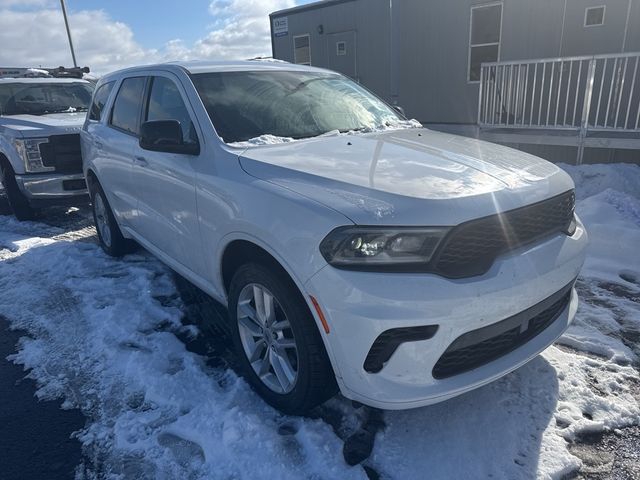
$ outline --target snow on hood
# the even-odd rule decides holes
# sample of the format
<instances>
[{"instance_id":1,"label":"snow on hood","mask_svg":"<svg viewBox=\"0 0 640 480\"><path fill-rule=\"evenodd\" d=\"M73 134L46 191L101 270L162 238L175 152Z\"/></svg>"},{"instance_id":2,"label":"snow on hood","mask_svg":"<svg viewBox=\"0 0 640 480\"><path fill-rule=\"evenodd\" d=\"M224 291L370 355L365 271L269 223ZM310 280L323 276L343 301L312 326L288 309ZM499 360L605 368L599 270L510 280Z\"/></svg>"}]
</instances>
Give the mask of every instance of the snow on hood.
<instances>
[{"instance_id":1,"label":"snow on hood","mask_svg":"<svg viewBox=\"0 0 640 480\"><path fill-rule=\"evenodd\" d=\"M414 128L422 128L422 124L414 119L412 120L401 120L376 127L370 127L344 132L337 130L327 132L314 138L320 138L334 136L345 136L364 133L385 132L403 129ZM247 148L259 146L285 144L304 140L306 139L296 139L289 137L276 136L270 134L266 134L244 141L228 143L229 146L240 148Z\"/></svg>"},{"instance_id":2,"label":"snow on hood","mask_svg":"<svg viewBox=\"0 0 640 480\"><path fill-rule=\"evenodd\" d=\"M570 177L555 165L528 154L498 145L421 128L348 135L330 135L284 144L249 148L240 155L241 166L251 175L286 187L334 208L360 224L389 222L410 225L423 220L415 213L437 203L443 208L431 208L437 215L428 219L438 225L464 222L473 216L489 215L499 210L508 210L545 199L574 188Z\"/></svg>"},{"instance_id":3,"label":"snow on hood","mask_svg":"<svg viewBox=\"0 0 640 480\"><path fill-rule=\"evenodd\" d=\"M288 137L283 137L267 134L257 137L253 138L249 140L240 142L232 142L227 145L238 148L247 148L255 146L274 145L286 143L290 143L296 141L295 139Z\"/></svg>"},{"instance_id":4,"label":"snow on hood","mask_svg":"<svg viewBox=\"0 0 640 480\"><path fill-rule=\"evenodd\" d=\"M57 113L41 115L22 115L0 116L0 127L19 131L25 136L31 137L38 136L45 136L62 132L77 131L83 126L87 112L65 112L63 113Z\"/></svg>"}]
</instances>

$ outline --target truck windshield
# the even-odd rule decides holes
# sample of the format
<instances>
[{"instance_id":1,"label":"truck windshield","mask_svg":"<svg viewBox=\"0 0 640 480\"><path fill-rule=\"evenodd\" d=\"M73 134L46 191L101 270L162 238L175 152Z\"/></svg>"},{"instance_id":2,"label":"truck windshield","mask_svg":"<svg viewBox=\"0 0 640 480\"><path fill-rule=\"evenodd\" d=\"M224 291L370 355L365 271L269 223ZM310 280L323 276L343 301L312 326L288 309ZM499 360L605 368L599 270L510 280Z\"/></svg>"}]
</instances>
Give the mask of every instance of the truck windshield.
<instances>
[{"instance_id":1,"label":"truck windshield","mask_svg":"<svg viewBox=\"0 0 640 480\"><path fill-rule=\"evenodd\" d=\"M397 125L405 121L395 110L360 86L342 76L329 73L301 72L288 72L242 71L193 74L192 79L219 136L227 143L243 142L267 135L297 139L313 137L335 131L342 132L383 128L387 125Z\"/></svg>"},{"instance_id":2,"label":"truck windshield","mask_svg":"<svg viewBox=\"0 0 640 480\"><path fill-rule=\"evenodd\" d=\"M53 113L81 111L86 111L91 100L92 88L91 84L81 83L2 83L0 87L0 115L18 115L22 114L41 115Z\"/></svg>"}]
</instances>

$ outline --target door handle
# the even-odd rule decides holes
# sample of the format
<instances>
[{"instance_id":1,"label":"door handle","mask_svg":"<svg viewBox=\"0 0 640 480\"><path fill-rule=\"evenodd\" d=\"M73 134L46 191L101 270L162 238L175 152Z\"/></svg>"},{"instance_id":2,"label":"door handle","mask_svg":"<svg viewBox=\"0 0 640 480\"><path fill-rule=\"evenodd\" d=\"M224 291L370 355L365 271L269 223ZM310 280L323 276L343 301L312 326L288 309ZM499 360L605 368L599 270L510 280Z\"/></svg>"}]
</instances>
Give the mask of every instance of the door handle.
<instances>
[{"instance_id":1,"label":"door handle","mask_svg":"<svg viewBox=\"0 0 640 480\"><path fill-rule=\"evenodd\" d=\"M144 157L140 156L135 156L134 159L134 163L142 167L148 166L148 162Z\"/></svg>"},{"instance_id":2,"label":"door handle","mask_svg":"<svg viewBox=\"0 0 640 480\"><path fill-rule=\"evenodd\" d=\"M102 143L98 141L94 141L94 146L99 149L102 149L103 148L103 144Z\"/></svg>"}]
</instances>

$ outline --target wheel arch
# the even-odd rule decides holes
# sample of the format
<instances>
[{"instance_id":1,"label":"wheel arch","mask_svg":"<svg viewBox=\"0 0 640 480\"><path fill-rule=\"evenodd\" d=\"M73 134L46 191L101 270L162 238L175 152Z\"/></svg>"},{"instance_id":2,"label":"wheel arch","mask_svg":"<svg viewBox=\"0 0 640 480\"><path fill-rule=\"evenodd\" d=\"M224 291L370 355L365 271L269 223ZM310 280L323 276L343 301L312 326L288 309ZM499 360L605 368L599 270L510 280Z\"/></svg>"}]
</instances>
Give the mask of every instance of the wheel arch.
<instances>
[{"instance_id":1,"label":"wheel arch","mask_svg":"<svg viewBox=\"0 0 640 480\"><path fill-rule=\"evenodd\" d=\"M89 168L88 168L85 174L86 181L88 190L89 190L89 194L91 195L95 186L96 185L100 185L97 175L91 167Z\"/></svg>"},{"instance_id":2,"label":"wheel arch","mask_svg":"<svg viewBox=\"0 0 640 480\"><path fill-rule=\"evenodd\" d=\"M219 263L220 284L227 299L231 280L235 271L241 266L252 260L261 261L278 270L288 279L302 298L314 320L338 384L341 385L341 376L339 367L336 362L327 333L324 331L321 319L315 309L310 296L306 292L303 282L292 273L283 259L275 252L257 239L248 235L238 235L228 239L221 251Z\"/></svg>"},{"instance_id":3,"label":"wheel arch","mask_svg":"<svg viewBox=\"0 0 640 480\"><path fill-rule=\"evenodd\" d=\"M234 273L238 268L249 261L256 261L265 264L278 270L285 275L296 286L302 295L303 293L302 283L285 267L285 262L274 252L256 239L245 236L239 236L236 238L230 238L223 248L219 263L220 278L224 293L228 296L230 283Z\"/></svg>"},{"instance_id":4,"label":"wheel arch","mask_svg":"<svg viewBox=\"0 0 640 480\"><path fill-rule=\"evenodd\" d=\"M0 152L0 167L5 166L5 165L10 167L13 171L13 169L12 165L8 158L4 153Z\"/></svg>"}]
</instances>

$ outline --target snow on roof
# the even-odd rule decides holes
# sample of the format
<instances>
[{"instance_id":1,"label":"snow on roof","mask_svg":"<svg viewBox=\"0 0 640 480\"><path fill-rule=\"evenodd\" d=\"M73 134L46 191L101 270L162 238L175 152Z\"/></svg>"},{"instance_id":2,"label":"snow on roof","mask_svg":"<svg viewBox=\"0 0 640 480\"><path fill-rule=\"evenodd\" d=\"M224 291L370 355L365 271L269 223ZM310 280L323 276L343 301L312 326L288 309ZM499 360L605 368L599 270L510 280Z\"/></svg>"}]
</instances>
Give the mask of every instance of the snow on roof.
<instances>
[{"instance_id":1,"label":"snow on roof","mask_svg":"<svg viewBox=\"0 0 640 480\"><path fill-rule=\"evenodd\" d=\"M84 80L72 78L57 78L53 77L39 78L30 78L18 77L14 78L10 77L6 77L4 78L0 78L0 84L6 84L10 83L13 84L18 83L41 84L48 84L71 83L90 83Z\"/></svg>"}]
</instances>

